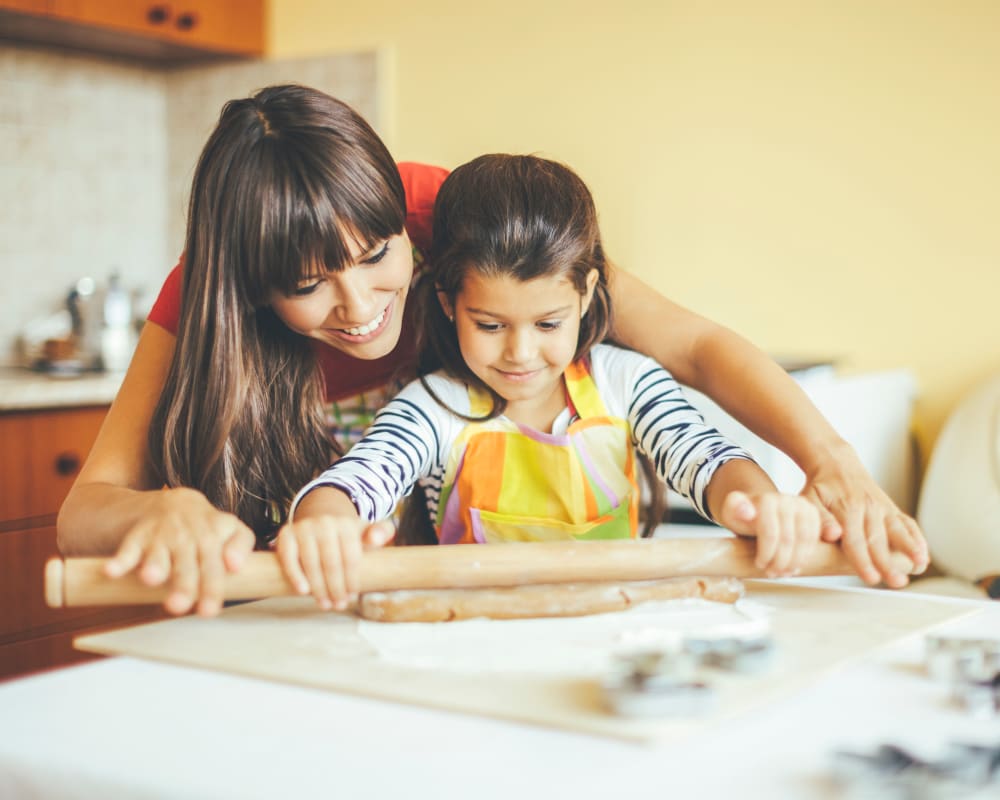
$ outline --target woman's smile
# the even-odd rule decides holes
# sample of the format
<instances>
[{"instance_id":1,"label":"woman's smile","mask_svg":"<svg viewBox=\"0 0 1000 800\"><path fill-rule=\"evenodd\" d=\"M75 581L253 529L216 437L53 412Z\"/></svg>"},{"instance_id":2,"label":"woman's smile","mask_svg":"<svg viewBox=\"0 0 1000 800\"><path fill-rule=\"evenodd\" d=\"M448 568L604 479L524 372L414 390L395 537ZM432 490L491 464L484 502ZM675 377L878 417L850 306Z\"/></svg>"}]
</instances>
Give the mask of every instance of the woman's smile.
<instances>
[{"instance_id":1,"label":"woman's smile","mask_svg":"<svg viewBox=\"0 0 1000 800\"><path fill-rule=\"evenodd\" d=\"M327 331L352 343L365 343L378 337L386 328L391 320L395 305L394 298L374 319L367 323L361 325L344 328L326 328Z\"/></svg>"},{"instance_id":2,"label":"woman's smile","mask_svg":"<svg viewBox=\"0 0 1000 800\"><path fill-rule=\"evenodd\" d=\"M275 312L293 331L318 340L352 357L368 360L384 357L397 346L403 322L403 311L413 273L412 249L405 231L363 253L358 246L352 253L353 266L337 271L320 272L298 292L291 295L274 294L271 304Z\"/></svg>"}]
</instances>

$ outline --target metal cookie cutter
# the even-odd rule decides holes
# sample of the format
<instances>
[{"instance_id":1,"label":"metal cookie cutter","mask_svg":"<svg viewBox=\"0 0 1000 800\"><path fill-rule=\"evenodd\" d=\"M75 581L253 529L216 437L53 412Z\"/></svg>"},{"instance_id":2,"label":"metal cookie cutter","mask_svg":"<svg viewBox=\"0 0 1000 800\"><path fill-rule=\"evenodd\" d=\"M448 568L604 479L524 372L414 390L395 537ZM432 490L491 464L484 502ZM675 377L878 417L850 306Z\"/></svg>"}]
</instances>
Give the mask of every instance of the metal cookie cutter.
<instances>
[{"instance_id":1,"label":"metal cookie cutter","mask_svg":"<svg viewBox=\"0 0 1000 800\"><path fill-rule=\"evenodd\" d=\"M688 638L684 640L684 649L698 659L703 665L746 674L757 674L768 668L773 662L775 647L772 639L768 635L748 639L733 637L716 639L708 638Z\"/></svg>"},{"instance_id":2,"label":"metal cookie cutter","mask_svg":"<svg viewBox=\"0 0 1000 800\"><path fill-rule=\"evenodd\" d=\"M618 662L601 684L607 706L614 712L622 716L637 717L693 716L705 713L714 704L715 692L706 683L693 679L695 663L690 655L682 651L670 652L642 652L619 657Z\"/></svg>"},{"instance_id":3,"label":"metal cookie cutter","mask_svg":"<svg viewBox=\"0 0 1000 800\"><path fill-rule=\"evenodd\" d=\"M925 638L925 660L928 674L941 681L983 681L991 678L1000 671L1000 639L993 639L939 635L930 635Z\"/></svg>"},{"instance_id":4,"label":"metal cookie cutter","mask_svg":"<svg viewBox=\"0 0 1000 800\"><path fill-rule=\"evenodd\" d=\"M841 785L851 791L852 796L908 799L949 798L965 795L970 789L988 786L1000 778L1000 747L980 744L952 743L944 757L937 760L924 759L897 745L884 743L869 753L846 751L839 751L834 754L833 768L834 776Z\"/></svg>"},{"instance_id":5,"label":"metal cookie cutter","mask_svg":"<svg viewBox=\"0 0 1000 800\"><path fill-rule=\"evenodd\" d=\"M956 681L952 690L952 698L957 703L967 712L977 717L984 717L988 718L1000 713L1000 670L991 678L982 680L970 679Z\"/></svg>"},{"instance_id":6,"label":"metal cookie cutter","mask_svg":"<svg viewBox=\"0 0 1000 800\"><path fill-rule=\"evenodd\" d=\"M873 794L876 788L885 790L891 787L901 788L909 784L918 784L924 781L931 768L930 764L897 745L883 744L871 752L861 752L841 750L834 753L833 760L833 774L838 783L855 791L858 796L864 796L866 792Z\"/></svg>"}]
</instances>

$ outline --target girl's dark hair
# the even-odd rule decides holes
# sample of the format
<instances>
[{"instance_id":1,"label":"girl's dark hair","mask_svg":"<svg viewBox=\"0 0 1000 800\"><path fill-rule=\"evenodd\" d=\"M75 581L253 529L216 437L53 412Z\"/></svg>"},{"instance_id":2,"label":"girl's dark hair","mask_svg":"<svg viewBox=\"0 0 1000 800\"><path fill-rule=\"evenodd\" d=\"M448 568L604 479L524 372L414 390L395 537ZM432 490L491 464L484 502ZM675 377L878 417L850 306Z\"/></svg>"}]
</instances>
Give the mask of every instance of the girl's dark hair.
<instances>
[{"instance_id":1,"label":"girl's dark hair","mask_svg":"<svg viewBox=\"0 0 1000 800\"><path fill-rule=\"evenodd\" d=\"M341 270L352 264L350 243L366 248L403 231L406 197L394 160L370 126L348 106L316 90L293 84L265 88L249 98L227 102L197 164L190 198L177 343L165 386L149 427L151 459L165 485L195 487L219 508L233 513L263 536L282 520L296 491L328 463L338 448L326 433L322 404L324 387L308 340L287 328L267 305L275 293L290 294L304 278L322 270Z\"/></svg>"},{"instance_id":2,"label":"girl's dark hair","mask_svg":"<svg viewBox=\"0 0 1000 800\"><path fill-rule=\"evenodd\" d=\"M455 328L438 302L436 292L443 292L453 307L466 275L473 271L485 277L508 276L524 282L543 276L565 276L581 295L585 294L589 272L597 270L598 278L589 307L581 320L575 358L579 358L607 336L612 324L612 309L608 287L608 270L593 198L585 183L566 165L534 156L494 154L479 157L455 169L441 185L434 208L433 237L429 265L416 291L418 307L424 316L419 372L423 376L441 368L452 377L488 392L494 402L488 419L503 413L507 402L474 374L462 359ZM650 502L644 510L642 535L647 537L663 518L666 503L663 487L649 461L639 453L639 464L651 493ZM414 522L421 512L409 503L398 543L425 543L434 539L424 513L423 528ZM421 378L426 389L436 398L431 387Z\"/></svg>"},{"instance_id":3,"label":"girl's dark hair","mask_svg":"<svg viewBox=\"0 0 1000 800\"><path fill-rule=\"evenodd\" d=\"M490 417L502 414L507 402L474 375L462 358L455 329L437 300L436 293L443 292L453 306L469 271L487 277L508 276L524 282L543 276L564 276L581 295L586 294L588 273L597 269L598 278L591 302L580 324L576 359L605 337L611 325L611 306L607 283L607 266L592 196L583 181L568 166L535 156L494 154L479 157L455 169L441 185L434 208L433 237L428 268L417 290L418 306L426 316L422 329L423 341L419 370L422 376L440 368L459 380L488 392L494 400Z\"/></svg>"}]
</instances>

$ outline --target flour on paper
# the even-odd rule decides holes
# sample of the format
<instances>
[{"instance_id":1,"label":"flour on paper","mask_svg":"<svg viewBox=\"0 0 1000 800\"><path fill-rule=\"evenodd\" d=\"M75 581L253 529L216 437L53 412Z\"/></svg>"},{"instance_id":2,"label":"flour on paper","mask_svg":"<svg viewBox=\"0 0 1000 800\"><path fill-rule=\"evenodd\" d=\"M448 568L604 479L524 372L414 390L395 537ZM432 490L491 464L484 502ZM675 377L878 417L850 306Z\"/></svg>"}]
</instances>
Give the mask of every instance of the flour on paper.
<instances>
[{"instance_id":1,"label":"flour on paper","mask_svg":"<svg viewBox=\"0 0 1000 800\"><path fill-rule=\"evenodd\" d=\"M768 633L771 610L761 604L743 600L735 604L711 602L700 599L679 599L648 603L626 611L577 617L502 620L478 619L440 623L358 622L358 633L384 661L409 668L463 673L506 672L588 677L603 675L615 657L633 651L676 648L684 637L751 637Z\"/></svg>"}]
</instances>

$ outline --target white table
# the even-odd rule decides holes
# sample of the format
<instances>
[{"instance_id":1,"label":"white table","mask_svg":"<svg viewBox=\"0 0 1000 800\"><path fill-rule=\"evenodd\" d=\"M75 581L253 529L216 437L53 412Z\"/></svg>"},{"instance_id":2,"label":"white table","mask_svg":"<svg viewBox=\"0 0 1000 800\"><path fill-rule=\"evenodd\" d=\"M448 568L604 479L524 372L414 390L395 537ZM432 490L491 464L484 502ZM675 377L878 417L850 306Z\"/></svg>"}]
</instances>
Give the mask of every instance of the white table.
<instances>
[{"instance_id":1,"label":"white table","mask_svg":"<svg viewBox=\"0 0 1000 800\"><path fill-rule=\"evenodd\" d=\"M1000 742L1000 720L970 718L948 701L947 690L923 675L922 635L893 644L763 709L666 746L654 747L296 687L127 658L114 658L0 685L0 798L250 798L307 797L464 799L535 797L602 798L830 798L842 796L829 777L831 753L838 748L865 749L890 740L932 757L953 740ZM980 614L956 620L941 629L969 635L1000 635L1000 603L941 599L983 609Z\"/></svg>"}]
</instances>

